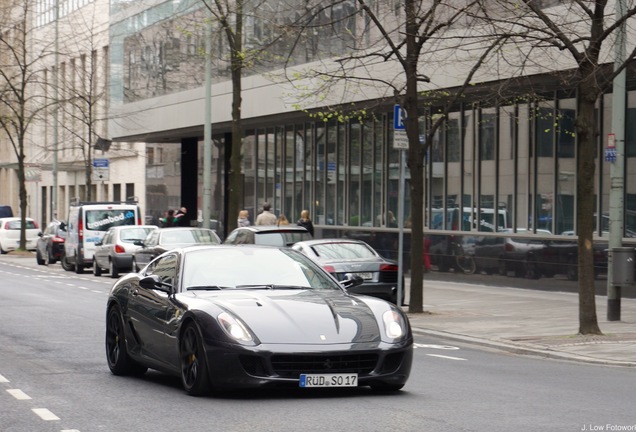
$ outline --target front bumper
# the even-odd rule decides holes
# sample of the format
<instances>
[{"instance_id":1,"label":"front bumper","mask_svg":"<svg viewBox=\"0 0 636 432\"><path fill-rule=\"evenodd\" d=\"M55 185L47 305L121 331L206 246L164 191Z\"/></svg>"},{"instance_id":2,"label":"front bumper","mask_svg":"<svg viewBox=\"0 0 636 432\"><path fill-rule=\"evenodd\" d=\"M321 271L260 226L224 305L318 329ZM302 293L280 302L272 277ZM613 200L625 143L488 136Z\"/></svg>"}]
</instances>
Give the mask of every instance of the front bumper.
<instances>
[{"instance_id":1,"label":"front bumper","mask_svg":"<svg viewBox=\"0 0 636 432\"><path fill-rule=\"evenodd\" d=\"M257 347L217 346L206 346L207 358L212 386L219 389L230 388L236 389L266 387L299 387L300 374L307 373L321 374L342 373L358 373L358 386L367 386L376 384L396 386L405 384L410 374L413 354L412 339L399 345L381 344L362 344L358 346L351 344L323 346L303 346L303 351L298 351L298 346L261 345ZM370 345L377 345L373 349Z\"/></svg>"}]
</instances>

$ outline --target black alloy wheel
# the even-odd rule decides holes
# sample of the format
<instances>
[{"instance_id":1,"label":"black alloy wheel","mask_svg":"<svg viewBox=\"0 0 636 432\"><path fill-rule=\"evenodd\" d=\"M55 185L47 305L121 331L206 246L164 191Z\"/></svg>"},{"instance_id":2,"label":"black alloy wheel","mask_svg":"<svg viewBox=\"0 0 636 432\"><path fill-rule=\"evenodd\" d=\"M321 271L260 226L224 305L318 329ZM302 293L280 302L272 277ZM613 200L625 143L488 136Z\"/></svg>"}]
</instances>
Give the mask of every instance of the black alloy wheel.
<instances>
[{"instance_id":1,"label":"black alloy wheel","mask_svg":"<svg viewBox=\"0 0 636 432\"><path fill-rule=\"evenodd\" d=\"M179 342L181 365L181 371L182 381L184 388L189 395L198 396L207 394L210 390L209 375L201 337L197 327L190 322L185 329Z\"/></svg>"},{"instance_id":2,"label":"black alloy wheel","mask_svg":"<svg viewBox=\"0 0 636 432\"><path fill-rule=\"evenodd\" d=\"M141 365L131 359L127 351L125 340L123 319L120 310L118 306L112 306L109 311L107 317L105 343L108 366L113 374L118 375L142 375L147 371L147 367Z\"/></svg>"},{"instance_id":3,"label":"black alloy wheel","mask_svg":"<svg viewBox=\"0 0 636 432\"><path fill-rule=\"evenodd\" d=\"M66 271L73 271L73 267L72 264L69 263L65 254L61 256L61 264L62 268Z\"/></svg>"}]
</instances>

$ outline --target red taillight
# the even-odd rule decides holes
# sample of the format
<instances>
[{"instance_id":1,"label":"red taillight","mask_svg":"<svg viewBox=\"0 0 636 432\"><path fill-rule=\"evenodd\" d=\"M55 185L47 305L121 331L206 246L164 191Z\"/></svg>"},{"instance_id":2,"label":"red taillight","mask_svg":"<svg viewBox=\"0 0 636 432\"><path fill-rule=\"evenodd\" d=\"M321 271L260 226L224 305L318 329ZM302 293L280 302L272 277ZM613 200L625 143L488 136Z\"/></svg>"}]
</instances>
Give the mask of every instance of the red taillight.
<instances>
[{"instance_id":1,"label":"red taillight","mask_svg":"<svg viewBox=\"0 0 636 432\"><path fill-rule=\"evenodd\" d=\"M55 243L64 243L65 239L61 237L57 236L54 236L51 241Z\"/></svg>"},{"instance_id":2,"label":"red taillight","mask_svg":"<svg viewBox=\"0 0 636 432\"><path fill-rule=\"evenodd\" d=\"M80 242L83 240L83 223L81 219L81 217L78 224L78 234Z\"/></svg>"},{"instance_id":3,"label":"red taillight","mask_svg":"<svg viewBox=\"0 0 636 432\"><path fill-rule=\"evenodd\" d=\"M507 252L514 252L514 246L512 244L508 243L506 243L504 247L504 250Z\"/></svg>"},{"instance_id":4,"label":"red taillight","mask_svg":"<svg viewBox=\"0 0 636 432\"><path fill-rule=\"evenodd\" d=\"M34 228L38 229L39 227L37 223L38 222L33 221L34 227Z\"/></svg>"},{"instance_id":5,"label":"red taillight","mask_svg":"<svg viewBox=\"0 0 636 432\"><path fill-rule=\"evenodd\" d=\"M115 248L115 253L125 253L125 249L120 245L116 245Z\"/></svg>"},{"instance_id":6,"label":"red taillight","mask_svg":"<svg viewBox=\"0 0 636 432\"><path fill-rule=\"evenodd\" d=\"M332 274L336 272L334 267L329 265L325 265L324 267L323 265L323 269Z\"/></svg>"},{"instance_id":7,"label":"red taillight","mask_svg":"<svg viewBox=\"0 0 636 432\"><path fill-rule=\"evenodd\" d=\"M389 272L397 272L398 270L398 266L393 264L381 264L380 267L380 271Z\"/></svg>"}]
</instances>

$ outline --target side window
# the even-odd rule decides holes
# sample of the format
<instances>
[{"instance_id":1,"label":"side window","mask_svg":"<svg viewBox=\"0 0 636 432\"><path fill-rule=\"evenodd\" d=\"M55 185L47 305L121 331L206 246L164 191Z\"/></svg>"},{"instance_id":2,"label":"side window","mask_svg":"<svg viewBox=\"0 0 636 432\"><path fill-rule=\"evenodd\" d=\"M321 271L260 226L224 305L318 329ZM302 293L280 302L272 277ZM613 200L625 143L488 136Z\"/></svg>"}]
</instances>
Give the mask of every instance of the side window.
<instances>
[{"instance_id":1,"label":"side window","mask_svg":"<svg viewBox=\"0 0 636 432\"><path fill-rule=\"evenodd\" d=\"M238 231L234 231L226 238L225 243L230 244L236 244L236 240L238 233Z\"/></svg>"},{"instance_id":2,"label":"side window","mask_svg":"<svg viewBox=\"0 0 636 432\"><path fill-rule=\"evenodd\" d=\"M149 268L146 274L153 274L159 276L162 282L169 284L174 285L176 280L177 264L178 262L176 254L171 254L157 260L153 263L152 268Z\"/></svg>"}]
</instances>

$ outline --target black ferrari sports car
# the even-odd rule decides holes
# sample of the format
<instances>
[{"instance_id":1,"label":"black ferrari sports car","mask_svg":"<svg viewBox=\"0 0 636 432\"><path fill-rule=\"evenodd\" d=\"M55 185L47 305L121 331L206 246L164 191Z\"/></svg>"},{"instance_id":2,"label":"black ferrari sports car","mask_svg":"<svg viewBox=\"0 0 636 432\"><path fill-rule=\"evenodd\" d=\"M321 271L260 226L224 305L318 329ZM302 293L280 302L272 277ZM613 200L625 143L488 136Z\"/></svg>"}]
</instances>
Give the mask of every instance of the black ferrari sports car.
<instances>
[{"instance_id":1,"label":"black ferrari sports car","mask_svg":"<svg viewBox=\"0 0 636 432\"><path fill-rule=\"evenodd\" d=\"M398 391L405 385L411 370L413 337L407 316L400 308L379 298L349 294L346 288L363 282L361 278L353 275L340 282L304 255L289 248L252 245L213 245L190 247L168 251L156 258L138 273L129 273L116 282L110 292L107 306L105 343L108 366L114 375L140 375L150 368L181 377L186 392L194 396L225 389L286 386L304 387L349 387L366 386L383 391Z\"/></svg>"}]
</instances>

